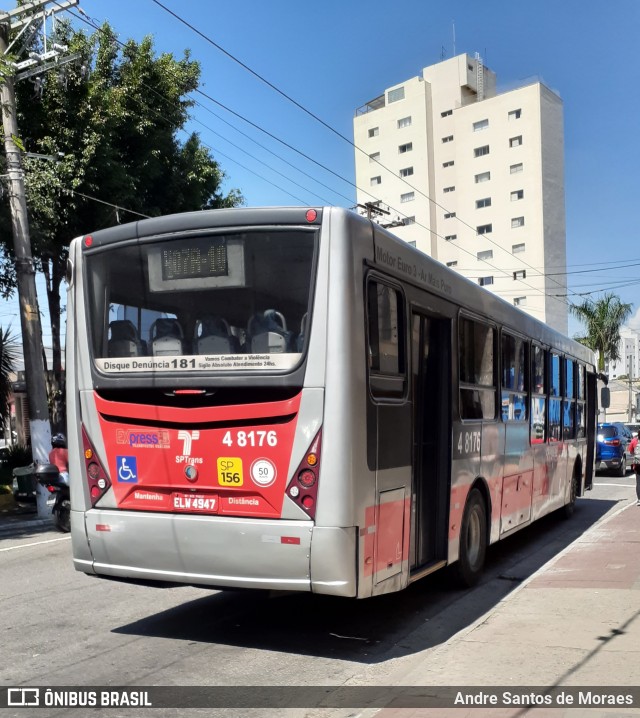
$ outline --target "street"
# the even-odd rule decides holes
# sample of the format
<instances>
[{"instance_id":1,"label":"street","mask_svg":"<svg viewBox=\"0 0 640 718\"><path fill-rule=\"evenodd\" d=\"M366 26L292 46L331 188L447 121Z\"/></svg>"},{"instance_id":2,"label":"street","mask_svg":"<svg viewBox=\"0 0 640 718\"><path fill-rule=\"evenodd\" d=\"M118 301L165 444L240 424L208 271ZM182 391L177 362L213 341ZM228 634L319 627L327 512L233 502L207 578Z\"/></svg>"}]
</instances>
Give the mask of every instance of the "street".
<instances>
[{"instance_id":1,"label":"street","mask_svg":"<svg viewBox=\"0 0 640 718\"><path fill-rule=\"evenodd\" d=\"M75 686L224 685L232 686L345 685L397 685L427 654L470 625L504 598L517 586L606 515L634 496L635 476L630 473L624 478L597 476L593 490L578 502L574 516L568 521L554 514L490 549L484 578L475 589L464 591L454 588L446 571L419 581L404 592L359 602L304 594L273 595L249 592L221 592L189 587L154 588L98 579L73 571L69 536L47 530L11 537L0 535L0 596L3 608L0 624L3 645L0 678L3 685ZM79 715L71 708L56 708L50 715ZM184 710L161 709L155 715L180 715ZM135 715L135 709L120 709L111 715ZM282 710L261 710L257 715L282 715ZM27 715L17 709L12 715ZM296 715L311 713L301 709Z\"/></svg>"}]
</instances>

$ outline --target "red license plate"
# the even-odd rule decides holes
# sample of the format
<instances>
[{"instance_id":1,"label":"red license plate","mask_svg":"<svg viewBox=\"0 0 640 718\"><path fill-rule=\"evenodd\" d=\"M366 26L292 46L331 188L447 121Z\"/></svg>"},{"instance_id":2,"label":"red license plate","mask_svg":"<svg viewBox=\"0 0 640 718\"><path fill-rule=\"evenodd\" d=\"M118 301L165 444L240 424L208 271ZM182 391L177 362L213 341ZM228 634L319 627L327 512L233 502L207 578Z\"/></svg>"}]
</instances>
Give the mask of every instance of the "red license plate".
<instances>
[{"instance_id":1,"label":"red license plate","mask_svg":"<svg viewBox=\"0 0 640 718\"><path fill-rule=\"evenodd\" d=\"M178 493L172 494L172 507L174 511L179 511L203 513L217 513L219 504L217 495L210 495Z\"/></svg>"}]
</instances>

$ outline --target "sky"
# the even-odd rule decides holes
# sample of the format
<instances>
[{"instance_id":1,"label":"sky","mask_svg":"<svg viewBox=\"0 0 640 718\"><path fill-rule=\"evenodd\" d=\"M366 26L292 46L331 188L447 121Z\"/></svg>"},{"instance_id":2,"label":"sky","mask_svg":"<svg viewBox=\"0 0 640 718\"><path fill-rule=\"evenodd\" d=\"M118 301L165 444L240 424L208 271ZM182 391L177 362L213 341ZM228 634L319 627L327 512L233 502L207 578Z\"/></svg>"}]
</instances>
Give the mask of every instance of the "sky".
<instances>
[{"instance_id":1,"label":"sky","mask_svg":"<svg viewBox=\"0 0 640 718\"><path fill-rule=\"evenodd\" d=\"M640 4L635 0L614 0L606 5L575 0L539 0L527 3L508 3L501 0L408 0L397 4L382 0L324 0L320 3L287 0L220 2L205 0L80 0L80 8L96 25L108 20L121 41L152 35L156 53L169 52L180 58L187 49L202 67L201 88L208 97L197 95L187 131L196 131L226 173L224 190L240 189L248 206L332 204L347 207L355 205L353 121L354 111L389 87L421 74L422 68L464 52L473 56L477 51L497 77L498 91L507 90L534 76L560 95L564 105L565 185L568 281L572 302L612 292L633 306L634 317L628 324L640 330L640 244L635 234L635 210L639 205L640 117L636 51L640 22ZM18 330L17 301L0 310L0 325L15 315L14 326ZM580 333L580 323L570 318L569 334ZM51 341L47 321L43 322L44 343ZM74 19L77 26L91 32L89 25ZM39 291L41 307L46 307L44 291Z\"/></svg>"}]
</instances>

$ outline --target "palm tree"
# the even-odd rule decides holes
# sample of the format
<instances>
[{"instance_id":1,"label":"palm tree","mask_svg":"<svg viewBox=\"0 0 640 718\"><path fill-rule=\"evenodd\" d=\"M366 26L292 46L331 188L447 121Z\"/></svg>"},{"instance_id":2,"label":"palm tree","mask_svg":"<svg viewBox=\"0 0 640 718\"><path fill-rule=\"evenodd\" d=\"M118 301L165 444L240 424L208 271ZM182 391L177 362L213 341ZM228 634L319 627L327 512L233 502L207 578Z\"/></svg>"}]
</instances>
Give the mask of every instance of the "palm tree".
<instances>
[{"instance_id":1,"label":"palm tree","mask_svg":"<svg viewBox=\"0 0 640 718\"><path fill-rule=\"evenodd\" d=\"M598 370L602 372L605 366L605 361L615 361L621 358L619 353L620 333L621 326L630 317L633 305L621 302L618 296L613 294L607 294L597 300L585 299L581 305L569 305L570 312L586 325L586 336L576 339L598 354Z\"/></svg>"},{"instance_id":2,"label":"palm tree","mask_svg":"<svg viewBox=\"0 0 640 718\"><path fill-rule=\"evenodd\" d=\"M11 327L4 329L0 326L0 427L4 425L9 418L10 411L9 402L12 391L12 382L20 347L19 343L15 336L11 334Z\"/></svg>"}]
</instances>

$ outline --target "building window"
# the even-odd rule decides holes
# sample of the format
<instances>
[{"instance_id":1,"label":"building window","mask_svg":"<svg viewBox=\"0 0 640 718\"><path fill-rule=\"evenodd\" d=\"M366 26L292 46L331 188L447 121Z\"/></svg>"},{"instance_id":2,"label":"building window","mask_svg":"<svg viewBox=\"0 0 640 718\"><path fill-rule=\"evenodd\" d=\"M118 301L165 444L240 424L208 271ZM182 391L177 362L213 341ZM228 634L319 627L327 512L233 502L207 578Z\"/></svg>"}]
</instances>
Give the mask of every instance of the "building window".
<instances>
[{"instance_id":1,"label":"building window","mask_svg":"<svg viewBox=\"0 0 640 718\"><path fill-rule=\"evenodd\" d=\"M478 200L476 200L476 208L478 209L491 206L491 199L492 198L489 197Z\"/></svg>"},{"instance_id":2,"label":"building window","mask_svg":"<svg viewBox=\"0 0 640 718\"><path fill-rule=\"evenodd\" d=\"M409 202L414 200L415 196L414 192L410 192L402 194L401 195L400 199L402 204L403 203Z\"/></svg>"},{"instance_id":3,"label":"building window","mask_svg":"<svg viewBox=\"0 0 640 718\"><path fill-rule=\"evenodd\" d=\"M493 250L485 250L477 253L477 259L480 261L484 261L489 260L493 258Z\"/></svg>"},{"instance_id":4,"label":"building window","mask_svg":"<svg viewBox=\"0 0 640 718\"><path fill-rule=\"evenodd\" d=\"M523 171L523 163L519 163L510 166L510 173L513 174L518 173Z\"/></svg>"},{"instance_id":5,"label":"building window","mask_svg":"<svg viewBox=\"0 0 640 718\"><path fill-rule=\"evenodd\" d=\"M415 216L404 217L403 223L405 226L415 224Z\"/></svg>"},{"instance_id":6,"label":"building window","mask_svg":"<svg viewBox=\"0 0 640 718\"><path fill-rule=\"evenodd\" d=\"M454 166L454 161L448 161L443 163L443 168L450 167Z\"/></svg>"},{"instance_id":7,"label":"building window","mask_svg":"<svg viewBox=\"0 0 640 718\"><path fill-rule=\"evenodd\" d=\"M520 119L521 115L521 109L517 109L512 111L508 112L508 118L510 121Z\"/></svg>"},{"instance_id":8,"label":"building window","mask_svg":"<svg viewBox=\"0 0 640 718\"><path fill-rule=\"evenodd\" d=\"M455 191L455 186L451 186L443 188L443 192L445 193L449 193Z\"/></svg>"},{"instance_id":9,"label":"building window","mask_svg":"<svg viewBox=\"0 0 640 718\"><path fill-rule=\"evenodd\" d=\"M444 117L452 115L452 109L450 109L443 112L441 112L441 117L445 118Z\"/></svg>"},{"instance_id":10,"label":"building window","mask_svg":"<svg viewBox=\"0 0 640 718\"><path fill-rule=\"evenodd\" d=\"M444 216L445 219L448 219L456 217L456 212L448 212L450 213L445 213Z\"/></svg>"},{"instance_id":11,"label":"building window","mask_svg":"<svg viewBox=\"0 0 640 718\"><path fill-rule=\"evenodd\" d=\"M457 238L457 234L453 234L451 235L447 235L444 237L446 241L450 241L458 239Z\"/></svg>"},{"instance_id":12,"label":"building window","mask_svg":"<svg viewBox=\"0 0 640 718\"><path fill-rule=\"evenodd\" d=\"M371 128L368 130L368 134L369 138L375 137L379 135L379 128L377 127L373 127L375 128Z\"/></svg>"},{"instance_id":13,"label":"building window","mask_svg":"<svg viewBox=\"0 0 640 718\"><path fill-rule=\"evenodd\" d=\"M512 252L513 254L525 252L525 243L519 243L517 244L512 245Z\"/></svg>"},{"instance_id":14,"label":"building window","mask_svg":"<svg viewBox=\"0 0 640 718\"><path fill-rule=\"evenodd\" d=\"M524 217L515 217L517 218L512 218L511 223L511 227L513 228L517 228L523 226L524 226L525 222Z\"/></svg>"},{"instance_id":15,"label":"building window","mask_svg":"<svg viewBox=\"0 0 640 718\"><path fill-rule=\"evenodd\" d=\"M518 270L513 272L513 279L516 280L521 280L526 279L526 270L522 269L524 270Z\"/></svg>"},{"instance_id":16,"label":"building window","mask_svg":"<svg viewBox=\"0 0 640 718\"><path fill-rule=\"evenodd\" d=\"M445 143L447 143L453 141L454 137L453 135L449 135L442 138L442 142Z\"/></svg>"},{"instance_id":17,"label":"building window","mask_svg":"<svg viewBox=\"0 0 640 718\"><path fill-rule=\"evenodd\" d=\"M473 123L473 131L480 131L485 129L488 128L489 124L489 120L488 119L484 119Z\"/></svg>"},{"instance_id":18,"label":"building window","mask_svg":"<svg viewBox=\"0 0 640 718\"><path fill-rule=\"evenodd\" d=\"M509 146L512 148L522 145L522 136L518 136L509 139Z\"/></svg>"},{"instance_id":19,"label":"building window","mask_svg":"<svg viewBox=\"0 0 640 718\"><path fill-rule=\"evenodd\" d=\"M412 143L410 142L406 143L399 146L398 151L401 154L411 151L412 151Z\"/></svg>"},{"instance_id":20,"label":"building window","mask_svg":"<svg viewBox=\"0 0 640 718\"><path fill-rule=\"evenodd\" d=\"M400 169L399 173L400 177L407 177L413 175L414 171L414 167L410 167L406 168Z\"/></svg>"},{"instance_id":21,"label":"building window","mask_svg":"<svg viewBox=\"0 0 640 718\"><path fill-rule=\"evenodd\" d=\"M381 183L381 176L375 176L370 179L370 184L371 186L380 185Z\"/></svg>"},{"instance_id":22,"label":"building window","mask_svg":"<svg viewBox=\"0 0 640 718\"><path fill-rule=\"evenodd\" d=\"M525 296L521 296L523 297L515 297L513 301L514 305L517 306L526 306L527 302L527 297Z\"/></svg>"},{"instance_id":23,"label":"building window","mask_svg":"<svg viewBox=\"0 0 640 718\"><path fill-rule=\"evenodd\" d=\"M369 161L371 162L375 162L379 161L380 157L380 152L376 152L369 155Z\"/></svg>"},{"instance_id":24,"label":"building window","mask_svg":"<svg viewBox=\"0 0 640 718\"><path fill-rule=\"evenodd\" d=\"M397 126L399 130L400 129L411 126L412 122L412 120L411 116L410 116L399 119L397 122Z\"/></svg>"},{"instance_id":25,"label":"building window","mask_svg":"<svg viewBox=\"0 0 640 718\"><path fill-rule=\"evenodd\" d=\"M492 224L487 224L483 225L477 226L477 234L482 235L493 232L492 231Z\"/></svg>"},{"instance_id":26,"label":"building window","mask_svg":"<svg viewBox=\"0 0 640 718\"><path fill-rule=\"evenodd\" d=\"M449 267L454 268L452 267L457 267L458 262L454 260L446 263L446 266Z\"/></svg>"},{"instance_id":27,"label":"building window","mask_svg":"<svg viewBox=\"0 0 640 718\"><path fill-rule=\"evenodd\" d=\"M474 157L480 157L486 155L488 155L490 150L489 145L485 145L474 149Z\"/></svg>"},{"instance_id":28,"label":"building window","mask_svg":"<svg viewBox=\"0 0 640 718\"><path fill-rule=\"evenodd\" d=\"M480 286L484 286L493 285L494 281L494 280L493 276L488 276L484 277L480 277L478 281L478 282Z\"/></svg>"},{"instance_id":29,"label":"building window","mask_svg":"<svg viewBox=\"0 0 640 718\"><path fill-rule=\"evenodd\" d=\"M405 99L405 90L404 86L388 91L388 102L391 103L401 100Z\"/></svg>"},{"instance_id":30,"label":"building window","mask_svg":"<svg viewBox=\"0 0 640 718\"><path fill-rule=\"evenodd\" d=\"M475 183L479 183L487 181L491 180L490 179L490 172L485 172L475 175Z\"/></svg>"},{"instance_id":31,"label":"building window","mask_svg":"<svg viewBox=\"0 0 640 718\"><path fill-rule=\"evenodd\" d=\"M510 196L511 200L511 201L515 201L523 199L524 195L524 190L518 190L511 192Z\"/></svg>"}]
</instances>

